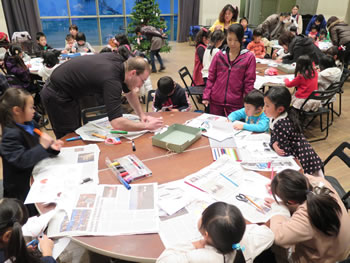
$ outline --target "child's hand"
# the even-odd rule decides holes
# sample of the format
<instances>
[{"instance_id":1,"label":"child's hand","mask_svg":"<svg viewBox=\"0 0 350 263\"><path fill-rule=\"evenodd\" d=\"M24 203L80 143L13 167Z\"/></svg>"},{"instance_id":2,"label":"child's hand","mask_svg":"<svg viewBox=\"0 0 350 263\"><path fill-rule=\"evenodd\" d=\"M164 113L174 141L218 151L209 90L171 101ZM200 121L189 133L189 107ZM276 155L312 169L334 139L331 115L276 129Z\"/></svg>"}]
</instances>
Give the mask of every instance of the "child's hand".
<instances>
[{"instance_id":1,"label":"child's hand","mask_svg":"<svg viewBox=\"0 0 350 263\"><path fill-rule=\"evenodd\" d=\"M72 53L76 53L76 48L72 47L71 51Z\"/></svg>"},{"instance_id":2,"label":"child's hand","mask_svg":"<svg viewBox=\"0 0 350 263\"><path fill-rule=\"evenodd\" d=\"M179 112L179 110L177 109L172 109L169 111L175 112Z\"/></svg>"},{"instance_id":3,"label":"child's hand","mask_svg":"<svg viewBox=\"0 0 350 263\"><path fill-rule=\"evenodd\" d=\"M87 48L82 49L86 52L88 52L90 50Z\"/></svg>"},{"instance_id":4,"label":"child's hand","mask_svg":"<svg viewBox=\"0 0 350 263\"><path fill-rule=\"evenodd\" d=\"M244 123L240 122L237 122L233 123L233 125L234 129L238 130L242 130L244 125Z\"/></svg>"},{"instance_id":5,"label":"child's hand","mask_svg":"<svg viewBox=\"0 0 350 263\"><path fill-rule=\"evenodd\" d=\"M54 246L54 242L50 239L46 236L48 235L43 235L43 237L42 238L38 238L39 240L40 248L43 256L52 256L52 251Z\"/></svg>"},{"instance_id":6,"label":"child's hand","mask_svg":"<svg viewBox=\"0 0 350 263\"><path fill-rule=\"evenodd\" d=\"M277 55L278 49L275 49L272 54L272 59L277 59Z\"/></svg>"},{"instance_id":7,"label":"child's hand","mask_svg":"<svg viewBox=\"0 0 350 263\"><path fill-rule=\"evenodd\" d=\"M54 139L49 135L46 133L42 133L42 135L40 137L39 142L43 147L43 148L47 149L54 143Z\"/></svg>"},{"instance_id":8,"label":"child's hand","mask_svg":"<svg viewBox=\"0 0 350 263\"><path fill-rule=\"evenodd\" d=\"M202 239L194 242L192 242L193 246L197 249L204 248L206 243L205 240Z\"/></svg>"},{"instance_id":9,"label":"child's hand","mask_svg":"<svg viewBox=\"0 0 350 263\"><path fill-rule=\"evenodd\" d=\"M209 101L207 100L202 100L202 104L206 105L204 106L207 107L208 107L209 103Z\"/></svg>"},{"instance_id":10,"label":"child's hand","mask_svg":"<svg viewBox=\"0 0 350 263\"><path fill-rule=\"evenodd\" d=\"M52 149L57 151L61 151L60 150L64 144L65 143L61 140L56 140L51 146Z\"/></svg>"},{"instance_id":11,"label":"child's hand","mask_svg":"<svg viewBox=\"0 0 350 263\"><path fill-rule=\"evenodd\" d=\"M278 155L283 156L285 155L285 153L283 149L279 148L278 143L279 142L276 142L272 144L273 148Z\"/></svg>"},{"instance_id":12,"label":"child's hand","mask_svg":"<svg viewBox=\"0 0 350 263\"><path fill-rule=\"evenodd\" d=\"M61 53L63 54L67 54L69 52L66 50L62 50Z\"/></svg>"},{"instance_id":13,"label":"child's hand","mask_svg":"<svg viewBox=\"0 0 350 263\"><path fill-rule=\"evenodd\" d=\"M275 203L275 200L271 198L268 198L268 197L264 199L264 205L270 208L273 203Z\"/></svg>"},{"instance_id":14,"label":"child's hand","mask_svg":"<svg viewBox=\"0 0 350 263\"><path fill-rule=\"evenodd\" d=\"M27 67L28 69L31 68L31 64L27 64Z\"/></svg>"},{"instance_id":15,"label":"child's hand","mask_svg":"<svg viewBox=\"0 0 350 263\"><path fill-rule=\"evenodd\" d=\"M272 193L271 190L271 182L270 182L265 185L266 189L270 195Z\"/></svg>"}]
</instances>

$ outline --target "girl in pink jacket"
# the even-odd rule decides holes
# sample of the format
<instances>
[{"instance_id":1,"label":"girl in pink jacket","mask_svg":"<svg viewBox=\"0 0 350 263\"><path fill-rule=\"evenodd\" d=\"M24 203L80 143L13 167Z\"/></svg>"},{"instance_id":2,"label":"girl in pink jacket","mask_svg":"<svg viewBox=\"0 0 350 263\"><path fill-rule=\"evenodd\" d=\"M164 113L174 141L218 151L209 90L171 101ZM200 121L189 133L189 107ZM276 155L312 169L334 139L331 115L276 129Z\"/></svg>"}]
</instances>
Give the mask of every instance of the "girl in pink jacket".
<instances>
[{"instance_id":1,"label":"girl in pink jacket","mask_svg":"<svg viewBox=\"0 0 350 263\"><path fill-rule=\"evenodd\" d=\"M242 49L242 42L244 35L244 30L241 24L233 24L228 28L227 41L227 48L217 53L214 58L209 69L209 74L206 87L203 94L203 104L207 107L210 103L210 113L218 115L225 116L234 111L243 108L243 99L250 91L254 89L254 84L256 77L256 63L254 54L245 49Z\"/></svg>"}]
</instances>

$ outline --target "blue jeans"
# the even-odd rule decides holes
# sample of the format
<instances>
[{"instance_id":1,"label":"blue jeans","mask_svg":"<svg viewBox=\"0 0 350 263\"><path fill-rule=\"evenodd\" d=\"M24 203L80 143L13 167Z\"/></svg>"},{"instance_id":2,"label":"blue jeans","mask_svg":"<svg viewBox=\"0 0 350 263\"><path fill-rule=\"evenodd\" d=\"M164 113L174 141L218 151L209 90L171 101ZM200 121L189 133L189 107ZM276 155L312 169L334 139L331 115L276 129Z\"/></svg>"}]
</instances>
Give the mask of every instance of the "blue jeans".
<instances>
[{"instance_id":1,"label":"blue jeans","mask_svg":"<svg viewBox=\"0 0 350 263\"><path fill-rule=\"evenodd\" d=\"M150 55L151 61L152 71L156 71L155 60L155 56L156 56L160 64L160 68L163 68L164 67L162 59L159 53L160 49L156 49L158 50L152 50L150 51Z\"/></svg>"}]
</instances>

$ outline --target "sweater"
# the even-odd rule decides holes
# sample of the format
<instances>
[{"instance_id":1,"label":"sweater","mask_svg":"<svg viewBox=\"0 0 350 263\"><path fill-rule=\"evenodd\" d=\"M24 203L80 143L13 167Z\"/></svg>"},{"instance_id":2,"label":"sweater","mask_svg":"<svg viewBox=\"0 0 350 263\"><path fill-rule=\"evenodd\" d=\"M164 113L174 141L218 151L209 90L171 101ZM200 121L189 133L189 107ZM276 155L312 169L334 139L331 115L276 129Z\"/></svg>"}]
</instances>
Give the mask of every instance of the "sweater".
<instances>
[{"instance_id":1,"label":"sweater","mask_svg":"<svg viewBox=\"0 0 350 263\"><path fill-rule=\"evenodd\" d=\"M87 42L84 43L84 45L80 45L76 42L74 45L74 47L77 53L81 52L82 53L87 52L87 53L91 52L95 52L95 51L91 45ZM87 47L88 51L83 50L86 49Z\"/></svg>"},{"instance_id":2,"label":"sweater","mask_svg":"<svg viewBox=\"0 0 350 263\"><path fill-rule=\"evenodd\" d=\"M243 129L246 130L254 132L266 132L269 128L269 119L265 114L263 111L256 115L252 116L247 116L244 108L241 109L233 112L229 114L228 119L233 122L238 121L244 119L246 123L244 124Z\"/></svg>"},{"instance_id":3,"label":"sweater","mask_svg":"<svg viewBox=\"0 0 350 263\"><path fill-rule=\"evenodd\" d=\"M314 76L310 79L306 79L302 74L298 74L294 79L290 81L287 77L284 80L286 87L296 87L297 89L296 94L295 92L295 97L301 99L305 99L309 97L309 96L313 91L318 89L318 74L316 70Z\"/></svg>"},{"instance_id":4,"label":"sweater","mask_svg":"<svg viewBox=\"0 0 350 263\"><path fill-rule=\"evenodd\" d=\"M270 221L270 227L275 236L275 244L287 248L294 247L294 251L292 254L293 262L302 263L332 263L343 260L345 259L350 251L350 237L349 233L350 225L350 217L341 200L335 190L327 180L319 177L315 177L305 174L305 175L313 186L317 186L320 182L333 191L332 197L333 196L341 208L342 214L339 219L341 223L340 230L338 236L334 237L327 236L314 227L311 223L307 211L307 206L306 202L302 203L292 215L290 218L280 215L273 216ZM274 211L273 206L271 211Z\"/></svg>"},{"instance_id":5,"label":"sweater","mask_svg":"<svg viewBox=\"0 0 350 263\"><path fill-rule=\"evenodd\" d=\"M213 59L209 70L209 74L206 87L203 93L203 100L209 100L210 103L222 106L228 106L233 107L236 109L240 109L244 107L243 99L250 91L254 89L254 84L256 77L256 64L255 57L252 53L245 49L241 50L239 54L234 61L230 61L229 56L229 49L228 47L224 50L220 50Z\"/></svg>"},{"instance_id":6,"label":"sweater","mask_svg":"<svg viewBox=\"0 0 350 263\"><path fill-rule=\"evenodd\" d=\"M265 50L264 43L261 41L257 43L254 40L248 44L247 49L250 51L254 53L255 57L260 58L264 58L265 56Z\"/></svg>"}]
</instances>

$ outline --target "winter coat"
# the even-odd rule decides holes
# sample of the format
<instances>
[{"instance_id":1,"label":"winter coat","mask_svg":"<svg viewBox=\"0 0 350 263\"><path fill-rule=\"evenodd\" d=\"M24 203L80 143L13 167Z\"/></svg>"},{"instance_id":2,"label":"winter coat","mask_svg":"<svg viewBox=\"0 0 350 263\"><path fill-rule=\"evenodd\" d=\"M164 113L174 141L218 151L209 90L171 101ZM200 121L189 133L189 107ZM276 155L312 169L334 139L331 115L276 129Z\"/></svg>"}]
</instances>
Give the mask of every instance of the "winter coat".
<instances>
[{"instance_id":1,"label":"winter coat","mask_svg":"<svg viewBox=\"0 0 350 263\"><path fill-rule=\"evenodd\" d=\"M311 26L316 23L315 22L317 17L317 15L314 15L308 24L305 30L305 35L308 35L311 31ZM318 34L319 36L320 29L326 29L326 27L327 23L325 19L324 19L320 25L318 26L317 27Z\"/></svg>"},{"instance_id":2,"label":"winter coat","mask_svg":"<svg viewBox=\"0 0 350 263\"><path fill-rule=\"evenodd\" d=\"M314 44L312 39L304 35L299 35L294 37L292 41L289 43L288 50L290 55L284 56L283 59L283 63L288 64L290 64L297 61L298 58L302 55L309 55L312 60L317 64L319 63L319 59L324 55L320 49Z\"/></svg>"},{"instance_id":3,"label":"winter coat","mask_svg":"<svg viewBox=\"0 0 350 263\"><path fill-rule=\"evenodd\" d=\"M17 65L15 58L10 56L6 59L5 64L5 65L7 72L7 74L14 75L17 79L16 84L15 84L11 86L21 87L25 89L30 89L31 83L30 84L31 80L29 69L26 67L24 68Z\"/></svg>"},{"instance_id":4,"label":"winter coat","mask_svg":"<svg viewBox=\"0 0 350 263\"><path fill-rule=\"evenodd\" d=\"M287 31L287 26L289 26L289 24L287 25L280 21L280 15L278 14L273 14L268 17L267 17L263 23L258 26L258 28L262 29L263 32L263 36L265 34L268 34L268 39L271 40L278 39L280 35Z\"/></svg>"},{"instance_id":5,"label":"winter coat","mask_svg":"<svg viewBox=\"0 0 350 263\"><path fill-rule=\"evenodd\" d=\"M230 106L239 109L243 108L243 99L250 91L254 89L254 84L256 77L256 62L254 54L246 49L242 49L237 57L234 61L229 61L229 47L224 50L220 50L214 57L209 70L209 74L206 87L203 94L203 100L209 100L210 103L223 106Z\"/></svg>"},{"instance_id":6,"label":"winter coat","mask_svg":"<svg viewBox=\"0 0 350 263\"><path fill-rule=\"evenodd\" d=\"M344 45L350 42L350 26L344 22L340 20L338 20L334 22L328 27L329 34L330 32L330 37L333 45L337 46Z\"/></svg>"},{"instance_id":7,"label":"winter coat","mask_svg":"<svg viewBox=\"0 0 350 263\"><path fill-rule=\"evenodd\" d=\"M337 67L331 67L319 72L318 79L318 90L325 90L333 83L340 81L341 76L342 74L341 70Z\"/></svg>"},{"instance_id":8,"label":"winter coat","mask_svg":"<svg viewBox=\"0 0 350 263\"><path fill-rule=\"evenodd\" d=\"M44 65L39 69L38 74L38 75L42 77L42 79L44 82L49 78L52 73L59 65L59 64L55 65L54 67L50 68Z\"/></svg>"},{"instance_id":9,"label":"winter coat","mask_svg":"<svg viewBox=\"0 0 350 263\"><path fill-rule=\"evenodd\" d=\"M151 43L150 51L151 50L157 50L161 49L162 46L164 46L164 38L161 32L158 31L155 27L151 26L145 26L141 28L141 34L147 37L147 38Z\"/></svg>"}]
</instances>

